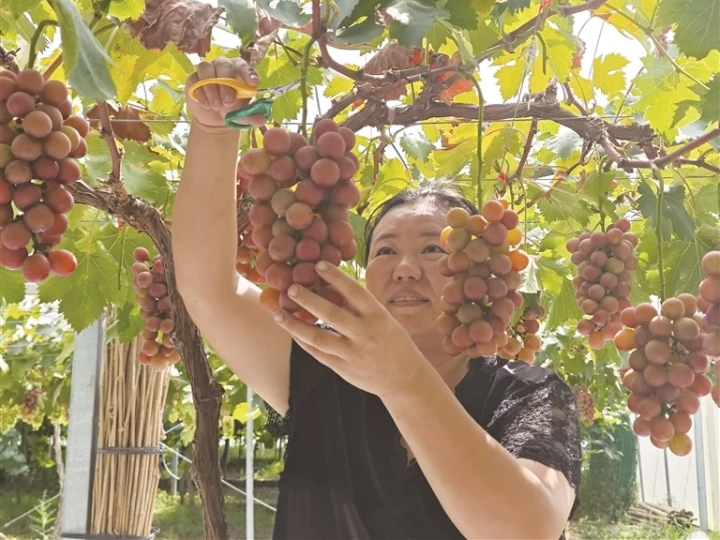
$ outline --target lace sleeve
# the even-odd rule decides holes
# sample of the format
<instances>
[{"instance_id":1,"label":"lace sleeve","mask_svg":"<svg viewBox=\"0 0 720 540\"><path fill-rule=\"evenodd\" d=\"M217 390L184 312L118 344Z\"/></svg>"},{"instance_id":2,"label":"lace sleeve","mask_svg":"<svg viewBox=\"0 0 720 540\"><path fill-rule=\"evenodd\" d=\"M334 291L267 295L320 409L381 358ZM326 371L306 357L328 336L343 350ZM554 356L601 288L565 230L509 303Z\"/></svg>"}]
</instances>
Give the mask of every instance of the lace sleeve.
<instances>
[{"instance_id":1,"label":"lace sleeve","mask_svg":"<svg viewBox=\"0 0 720 540\"><path fill-rule=\"evenodd\" d=\"M488 429L507 450L516 457L535 461L562 472L576 492L576 498L570 516L572 516L579 504L579 496L581 465L581 432L575 397L566 384L554 374L541 383L523 386L521 390L511 392L496 410Z\"/></svg>"}]
</instances>

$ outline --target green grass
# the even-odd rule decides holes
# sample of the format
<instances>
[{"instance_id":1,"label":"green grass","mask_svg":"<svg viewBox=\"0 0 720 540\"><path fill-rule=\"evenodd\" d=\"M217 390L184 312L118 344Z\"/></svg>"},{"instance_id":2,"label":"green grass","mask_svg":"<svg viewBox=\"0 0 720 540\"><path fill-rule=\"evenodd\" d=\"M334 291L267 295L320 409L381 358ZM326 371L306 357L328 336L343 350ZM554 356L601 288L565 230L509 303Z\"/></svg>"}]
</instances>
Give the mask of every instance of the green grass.
<instances>
[{"instance_id":1,"label":"green grass","mask_svg":"<svg viewBox=\"0 0 720 540\"><path fill-rule=\"evenodd\" d=\"M153 526L160 528L157 540L201 540L203 536L203 524L199 498L195 497L195 506L189 506L187 496L184 505L180 504L179 497L173 497L166 492L160 490L155 502ZM661 529L654 529L625 522L610 523L582 518L568 526L567 540L684 540L688 534L686 530L668 527ZM18 503L10 490L3 490L0 494L0 525L28 510L39 502L43 494L39 491L23 494ZM241 540L245 538L245 504L243 495L225 490L226 511L230 538L234 540ZM38 518L34 523L29 517L1 532L10 540L38 540ZM271 538L275 513L261 506L255 504L255 539L262 540ZM255 497L275 507L278 489L269 487L255 487ZM711 540L720 540L720 533L716 531L708 533Z\"/></svg>"}]
</instances>

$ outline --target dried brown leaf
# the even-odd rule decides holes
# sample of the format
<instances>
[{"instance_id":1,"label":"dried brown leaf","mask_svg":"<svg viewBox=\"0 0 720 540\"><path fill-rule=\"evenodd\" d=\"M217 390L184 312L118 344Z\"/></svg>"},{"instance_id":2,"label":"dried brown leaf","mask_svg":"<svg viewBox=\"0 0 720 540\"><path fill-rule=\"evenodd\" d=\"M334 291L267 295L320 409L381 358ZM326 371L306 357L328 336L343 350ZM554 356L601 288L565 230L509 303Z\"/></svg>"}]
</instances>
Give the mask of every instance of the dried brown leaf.
<instances>
[{"instance_id":1,"label":"dried brown leaf","mask_svg":"<svg viewBox=\"0 0 720 540\"><path fill-rule=\"evenodd\" d=\"M119 139L124 140L128 139L143 143L148 141L151 135L149 127L140 119L140 113L144 111L131 106L122 107L118 110L108 104L108 113L111 119L111 126L115 135ZM90 121L91 126L95 129L100 129L97 105L95 105L87 112L86 116Z\"/></svg>"},{"instance_id":2,"label":"dried brown leaf","mask_svg":"<svg viewBox=\"0 0 720 540\"><path fill-rule=\"evenodd\" d=\"M203 57L210 49L212 30L223 10L219 8L214 8L208 4L192 0L146 0L146 6L145 10L138 20L130 24L130 29L134 36L138 37L147 49L162 49L169 43L174 43L182 51L188 53L195 53Z\"/></svg>"}]
</instances>

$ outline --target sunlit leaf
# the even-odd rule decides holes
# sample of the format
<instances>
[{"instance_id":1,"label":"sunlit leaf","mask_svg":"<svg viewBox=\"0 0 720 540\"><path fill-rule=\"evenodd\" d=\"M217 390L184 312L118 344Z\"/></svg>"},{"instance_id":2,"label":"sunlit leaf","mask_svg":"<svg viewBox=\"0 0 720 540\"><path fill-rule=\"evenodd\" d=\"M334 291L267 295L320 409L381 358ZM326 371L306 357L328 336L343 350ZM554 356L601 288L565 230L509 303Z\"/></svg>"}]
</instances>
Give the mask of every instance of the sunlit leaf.
<instances>
[{"instance_id":1,"label":"sunlit leaf","mask_svg":"<svg viewBox=\"0 0 720 540\"><path fill-rule=\"evenodd\" d=\"M660 0L656 17L656 26L667 25L676 25L673 42L683 54L702 59L714 49L720 49L720 8L720 0L697 0L693 1L679 0Z\"/></svg>"}]
</instances>

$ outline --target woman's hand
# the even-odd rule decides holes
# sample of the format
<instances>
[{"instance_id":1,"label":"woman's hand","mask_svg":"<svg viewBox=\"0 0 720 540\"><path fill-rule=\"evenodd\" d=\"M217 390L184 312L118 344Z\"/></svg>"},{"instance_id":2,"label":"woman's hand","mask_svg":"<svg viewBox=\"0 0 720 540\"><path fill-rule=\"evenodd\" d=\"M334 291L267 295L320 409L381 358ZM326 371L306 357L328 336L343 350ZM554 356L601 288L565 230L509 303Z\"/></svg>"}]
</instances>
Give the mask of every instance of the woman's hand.
<instances>
[{"instance_id":1,"label":"woman's hand","mask_svg":"<svg viewBox=\"0 0 720 540\"><path fill-rule=\"evenodd\" d=\"M185 91L187 104L195 120L206 126L213 127L224 127L224 116L229 112L246 106L250 103L250 99L237 99L235 89L226 85L211 84L199 88L195 93L195 99L191 98L188 93L191 86L203 79L216 78L227 78L239 80L252 87L257 87L260 83L260 78L248 65L244 60L239 58L234 59L218 58L210 62L201 62L197 67L196 71L187 78ZM265 121L264 115L260 114L251 116L239 121L255 126L264 125Z\"/></svg>"},{"instance_id":2,"label":"woman's hand","mask_svg":"<svg viewBox=\"0 0 720 540\"><path fill-rule=\"evenodd\" d=\"M296 303L334 329L337 333L309 324L286 312L276 312L276 321L291 334L300 346L351 384L382 398L408 391L419 374L430 365L405 330L379 302L363 287L336 267L326 262L319 262L316 266L319 276L343 295L346 307L341 308L301 286L293 285L287 292Z\"/></svg>"}]
</instances>

